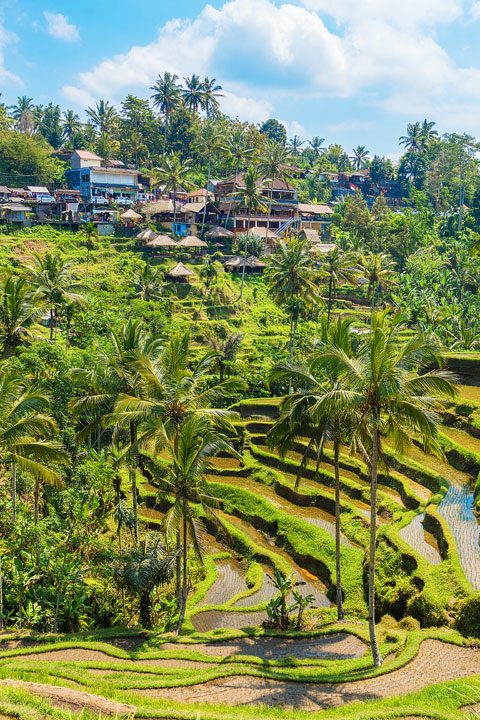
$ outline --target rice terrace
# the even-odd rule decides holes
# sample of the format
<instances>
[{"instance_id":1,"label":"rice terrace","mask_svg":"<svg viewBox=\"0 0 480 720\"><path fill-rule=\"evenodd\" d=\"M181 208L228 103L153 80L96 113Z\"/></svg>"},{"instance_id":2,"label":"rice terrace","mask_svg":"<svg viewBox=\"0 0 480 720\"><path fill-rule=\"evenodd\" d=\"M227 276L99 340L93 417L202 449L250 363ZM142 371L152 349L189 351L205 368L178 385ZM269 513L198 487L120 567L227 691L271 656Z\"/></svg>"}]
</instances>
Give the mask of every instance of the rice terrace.
<instances>
[{"instance_id":1,"label":"rice terrace","mask_svg":"<svg viewBox=\"0 0 480 720\"><path fill-rule=\"evenodd\" d=\"M97 720L101 718L192 720L473 720L480 718L480 141L478 28L480 5L472 0L406 0L398 6L384 0L219 0L132 4L124 1L41 7L32 0L0 4L0 683L0 720Z\"/></svg>"}]
</instances>

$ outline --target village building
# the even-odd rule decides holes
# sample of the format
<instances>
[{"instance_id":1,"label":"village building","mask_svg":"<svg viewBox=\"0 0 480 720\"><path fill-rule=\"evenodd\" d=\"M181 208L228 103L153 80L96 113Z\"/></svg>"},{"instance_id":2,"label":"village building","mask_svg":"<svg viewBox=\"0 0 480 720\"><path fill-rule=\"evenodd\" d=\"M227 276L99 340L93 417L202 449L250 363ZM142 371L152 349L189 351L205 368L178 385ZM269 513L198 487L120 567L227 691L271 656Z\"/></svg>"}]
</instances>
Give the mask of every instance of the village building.
<instances>
[{"instance_id":1,"label":"village building","mask_svg":"<svg viewBox=\"0 0 480 720\"><path fill-rule=\"evenodd\" d=\"M83 200L98 206L107 206L113 202L119 205L128 206L136 203L139 189L138 178L138 170L125 168L122 163L110 164L104 167L102 158L94 153L84 150L75 150L71 157L71 169L67 170L65 174L69 184L74 190L79 190Z\"/></svg>"}]
</instances>

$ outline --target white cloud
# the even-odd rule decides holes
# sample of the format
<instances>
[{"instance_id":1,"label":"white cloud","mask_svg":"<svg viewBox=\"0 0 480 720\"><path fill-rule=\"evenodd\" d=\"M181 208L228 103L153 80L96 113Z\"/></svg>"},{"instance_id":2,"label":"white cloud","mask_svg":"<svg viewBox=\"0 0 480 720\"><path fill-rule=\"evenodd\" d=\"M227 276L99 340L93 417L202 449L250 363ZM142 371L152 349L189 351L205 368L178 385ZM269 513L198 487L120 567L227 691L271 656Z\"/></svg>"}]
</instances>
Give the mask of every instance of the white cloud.
<instances>
[{"instance_id":1,"label":"white cloud","mask_svg":"<svg viewBox=\"0 0 480 720\"><path fill-rule=\"evenodd\" d=\"M46 29L48 34L52 37L67 42L76 42L80 37L78 28L68 20L68 17L61 13L57 13L45 10L43 14L46 22Z\"/></svg>"},{"instance_id":2,"label":"white cloud","mask_svg":"<svg viewBox=\"0 0 480 720\"><path fill-rule=\"evenodd\" d=\"M480 20L480 1L476 1L478 2L474 2L470 10L470 17L473 22Z\"/></svg>"},{"instance_id":3,"label":"white cloud","mask_svg":"<svg viewBox=\"0 0 480 720\"><path fill-rule=\"evenodd\" d=\"M441 119L439 109L453 119L457 107L465 115L470 107L472 122L480 133L480 68L459 67L436 39L435 31L438 24L463 20L465 0L368 0L302 0L277 4L272 0L228 0L218 9L207 4L194 19L171 20L159 29L156 38L148 44L131 47L128 51L104 60L78 76L77 82L64 88L64 95L78 105L90 104L93 98L104 98L117 103L126 92L147 93L158 74L169 71L182 77L194 73L218 78L224 87L223 110L241 118L259 122L274 114L276 103L287 98L292 102L318 97L360 97L374 107L410 118L432 114ZM480 0L465 12L480 12ZM336 23L335 29L325 23L327 19Z\"/></svg>"},{"instance_id":4,"label":"white cloud","mask_svg":"<svg viewBox=\"0 0 480 720\"><path fill-rule=\"evenodd\" d=\"M0 80L5 83L9 82L14 84L23 85L23 83L20 77L7 69L5 62L5 50L8 45L18 42L18 37L13 33L6 29L1 18L0 19Z\"/></svg>"}]
</instances>

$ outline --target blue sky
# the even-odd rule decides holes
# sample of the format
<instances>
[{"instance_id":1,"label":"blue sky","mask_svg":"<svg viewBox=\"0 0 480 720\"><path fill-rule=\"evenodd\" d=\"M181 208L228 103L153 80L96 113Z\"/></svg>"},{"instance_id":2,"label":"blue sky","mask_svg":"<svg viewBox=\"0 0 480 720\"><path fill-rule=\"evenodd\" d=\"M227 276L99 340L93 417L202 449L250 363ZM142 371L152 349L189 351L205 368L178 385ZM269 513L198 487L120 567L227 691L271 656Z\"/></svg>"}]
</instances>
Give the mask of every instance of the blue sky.
<instances>
[{"instance_id":1,"label":"blue sky","mask_svg":"<svg viewBox=\"0 0 480 720\"><path fill-rule=\"evenodd\" d=\"M363 143L373 152L397 156L397 140L408 122L427 117L436 121L440 131L465 131L480 137L480 0L291 0L212 0L207 4L202 0L142 0L84 0L80 3L68 3L61 0L0 0L0 86L3 100L11 104L19 94L26 94L42 104L51 100L79 111L101 97L117 103L129 92L145 96L158 73L168 70L182 76L196 72L216 77L225 89L224 110L257 123L273 115L285 123L290 137L296 133L305 138L320 135L330 142L341 142L348 149Z\"/></svg>"}]
</instances>

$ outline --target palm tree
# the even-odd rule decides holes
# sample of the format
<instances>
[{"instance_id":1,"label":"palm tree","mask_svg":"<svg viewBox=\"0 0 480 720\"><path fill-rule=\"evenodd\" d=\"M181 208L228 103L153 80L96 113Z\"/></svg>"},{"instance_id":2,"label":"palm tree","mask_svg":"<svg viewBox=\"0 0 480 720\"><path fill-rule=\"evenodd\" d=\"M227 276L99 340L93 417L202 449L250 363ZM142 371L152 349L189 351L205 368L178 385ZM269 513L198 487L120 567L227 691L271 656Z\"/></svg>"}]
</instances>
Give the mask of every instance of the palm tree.
<instances>
[{"instance_id":1,"label":"palm tree","mask_svg":"<svg viewBox=\"0 0 480 720\"><path fill-rule=\"evenodd\" d=\"M433 129L437 123L424 119L421 125L421 133L424 146L424 150L427 150L431 144L433 140L438 139L438 131Z\"/></svg>"},{"instance_id":2,"label":"palm tree","mask_svg":"<svg viewBox=\"0 0 480 720\"><path fill-rule=\"evenodd\" d=\"M178 453L179 439L182 426L190 417L196 415L209 417L220 428L234 432L229 421L231 415L228 411L215 409L218 404L224 404L225 400L246 387L244 383L232 377L217 384L206 383L206 378L215 359L215 353L209 352L195 361L191 361L192 350L189 333L173 335L157 357L144 352L134 365L140 379L142 391L141 396L132 392L123 392L118 395L114 410L113 417L118 424L126 423L134 423L136 427L141 425L141 432L132 444L132 448L146 448L154 453L168 441L175 455ZM181 597L180 590L181 568L178 562L177 571L177 599L180 605ZM181 547L179 536L177 546Z\"/></svg>"},{"instance_id":3,"label":"palm tree","mask_svg":"<svg viewBox=\"0 0 480 720\"><path fill-rule=\"evenodd\" d=\"M35 479L34 506L34 523L38 524L40 483L59 485L63 483L61 476L45 464L51 462L65 462L65 455L59 446L51 441L56 429L55 423L46 413L49 406L49 398L40 392L34 386L29 386L13 372L4 368L0 372L0 464L9 466L11 470L12 522L16 523L16 478L17 468L21 468Z\"/></svg>"},{"instance_id":4,"label":"palm tree","mask_svg":"<svg viewBox=\"0 0 480 720\"><path fill-rule=\"evenodd\" d=\"M203 82L204 100L204 107L208 119L212 115L216 115L219 109L219 103L217 98L224 97L219 91L222 91L222 86L217 84L216 78L209 79L206 75Z\"/></svg>"},{"instance_id":5,"label":"palm tree","mask_svg":"<svg viewBox=\"0 0 480 720\"><path fill-rule=\"evenodd\" d=\"M33 103L33 99L26 96L19 96L17 99L17 104L10 107L17 129L24 134L32 134L35 132L36 126L34 113L35 107Z\"/></svg>"},{"instance_id":6,"label":"palm tree","mask_svg":"<svg viewBox=\"0 0 480 720\"><path fill-rule=\"evenodd\" d=\"M278 448L283 456L287 450L293 448L299 437L307 435L308 441L298 472L295 486L297 490L311 448L315 448L317 457L317 471L322 457L324 445L327 440L333 440L334 452L335 494L336 585L337 616L339 621L344 619L341 571L340 462L339 458L341 445L346 443L352 432L354 416L351 409L351 397L347 389L336 374L322 365L320 352L334 349L345 354L349 358L353 357L353 338L351 330L351 320L343 320L339 318L333 327L323 320L319 349L309 357L305 365L279 365L269 373L268 383L288 384L294 392L284 399L280 408L280 416L267 435L267 442L270 446Z\"/></svg>"},{"instance_id":7,"label":"palm tree","mask_svg":"<svg viewBox=\"0 0 480 720\"><path fill-rule=\"evenodd\" d=\"M178 76L169 72L165 72L163 76L159 75L155 84L149 88L154 91L152 95L153 104L164 117L164 138L166 146L167 138L169 117L172 112L180 107L182 96L182 90L178 82Z\"/></svg>"},{"instance_id":8,"label":"palm tree","mask_svg":"<svg viewBox=\"0 0 480 720\"><path fill-rule=\"evenodd\" d=\"M137 291L136 295L143 300L148 301L158 300L162 294L164 277L160 268L153 268L149 263L145 263L137 272L135 278L136 287Z\"/></svg>"},{"instance_id":9,"label":"palm tree","mask_svg":"<svg viewBox=\"0 0 480 720\"><path fill-rule=\"evenodd\" d=\"M38 254L34 255L35 262L34 266L29 268L29 280L35 291L36 299L48 307L50 314L50 341L52 341L56 319L60 306L68 302L80 305L85 305L84 297L74 291L81 287L71 279L71 264L66 262L57 254L47 252L42 256Z\"/></svg>"},{"instance_id":10,"label":"palm tree","mask_svg":"<svg viewBox=\"0 0 480 720\"><path fill-rule=\"evenodd\" d=\"M289 360L293 363L297 323L302 310L309 304L315 304L318 299L315 283L318 273L313 264L308 245L305 240L294 237L289 241L283 240L279 242L276 253L271 257L269 266L267 270L267 278L273 300L286 309L290 316L289 347Z\"/></svg>"},{"instance_id":11,"label":"palm tree","mask_svg":"<svg viewBox=\"0 0 480 720\"><path fill-rule=\"evenodd\" d=\"M352 162L354 169L359 170L365 166L365 163L370 153L365 147L360 145L353 149L353 154L350 159Z\"/></svg>"},{"instance_id":12,"label":"palm tree","mask_svg":"<svg viewBox=\"0 0 480 720\"><path fill-rule=\"evenodd\" d=\"M155 169L156 177L155 181L159 184L163 184L167 192L171 192L173 196L174 212L173 224L175 227L177 212L177 196L178 190L182 187L186 189L192 185L188 179L191 171L191 162L188 160L182 161L178 153L171 153L163 158L161 166Z\"/></svg>"},{"instance_id":13,"label":"palm tree","mask_svg":"<svg viewBox=\"0 0 480 720\"><path fill-rule=\"evenodd\" d=\"M292 179L292 169L290 164L291 158L289 151L282 145L274 141L268 141L265 152L260 164L260 172L268 179L263 182L269 189L269 196L266 239L265 242L265 249L267 248L271 214L273 202L273 181L280 180L287 184Z\"/></svg>"},{"instance_id":14,"label":"palm tree","mask_svg":"<svg viewBox=\"0 0 480 720\"><path fill-rule=\"evenodd\" d=\"M225 435L212 426L211 418L197 414L191 416L182 423L175 441L169 443L169 452L171 459L170 473L164 481L160 480L165 490L172 492L175 498L175 502L165 516L164 525L166 537L174 537L180 530L182 562L181 575L181 599L177 633L180 633L183 624L188 594L189 577L188 568L188 551L190 542L198 559L203 562L202 551L198 536L198 524L193 506L201 507L205 516L215 521L215 516L212 508L216 505L215 501L207 492L206 474L213 469L208 460L219 452L227 452L238 457L238 453L233 448Z\"/></svg>"},{"instance_id":15,"label":"palm tree","mask_svg":"<svg viewBox=\"0 0 480 720\"><path fill-rule=\"evenodd\" d=\"M294 155L298 155L300 148L304 145L304 141L297 135L294 136L294 137L289 140L289 144Z\"/></svg>"},{"instance_id":16,"label":"palm tree","mask_svg":"<svg viewBox=\"0 0 480 720\"><path fill-rule=\"evenodd\" d=\"M81 124L79 116L72 110L63 111L61 123L62 135L65 142L72 142L73 138L81 131Z\"/></svg>"},{"instance_id":17,"label":"palm tree","mask_svg":"<svg viewBox=\"0 0 480 720\"><path fill-rule=\"evenodd\" d=\"M395 272L395 263L387 253L370 253L359 255L358 263L359 269L368 283L368 294L371 300L372 310L374 310L383 291L387 291L396 285Z\"/></svg>"},{"instance_id":18,"label":"palm tree","mask_svg":"<svg viewBox=\"0 0 480 720\"><path fill-rule=\"evenodd\" d=\"M234 126L233 131L228 135L226 144L220 148L226 159L229 167L234 173L234 183L240 171L244 170L252 160L255 153L255 149L249 145L246 126L238 124ZM225 225L228 229L228 224L231 211L235 201L234 198L229 205L226 218Z\"/></svg>"},{"instance_id":19,"label":"palm tree","mask_svg":"<svg viewBox=\"0 0 480 720\"><path fill-rule=\"evenodd\" d=\"M137 545L121 562L115 569L116 576L121 587L139 596L139 612L141 624L147 629L152 626L151 612L152 608L152 594L158 586L169 582L173 576L176 558L176 553L167 550L157 533L154 538L146 538L141 547Z\"/></svg>"},{"instance_id":20,"label":"palm tree","mask_svg":"<svg viewBox=\"0 0 480 720\"><path fill-rule=\"evenodd\" d=\"M95 108L89 107L85 111L91 122L101 136L111 135L116 129L119 121L117 109L107 101L101 100L96 103Z\"/></svg>"},{"instance_id":21,"label":"palm tree","mask_svg":"<svg viewBox=\"0 0 480 720\"><path fill-rule=\"evenodd\" d=\"M97 431L102 424L118 424L118 419L114 412L116 402L120 396L139 397L141 390L141 378L136 365L147 358L154 357L159 351L159 343L146 333L143 324L139 321L128 320L119 330L111 333L111 349L99 352L92 366L86 369L77 369L72 373L78 384L87 388L83 395L73 400L70 405L75 414L84 418L86 422L79 435L80 439L90 438L93 432ZM130 450L128 458L134 520L134 534L138 544L137 471L135 450ZM135 448L137 440L137 423L135 417L122 417L122 423L126 425L128 430L130 448Z\"/></svg>"},{"instance_id":22,"label":"palm tree","mask_svg":"<svg viewBox=\"0 0 480 720\"><path fill-rule=\"evenodd\" d=\"M89 281L88 280L88 276L90 256L91 251L95 248L95 239L98 239L98 229L96 225L92 222L87 222L81 226L81 232L85 237L85 245L87 250L86 265L85 282Z\"/></svg>"},{"instance_id":23,"label":"palm tree","mask_svg":"<svg viewBox=\"0 0 480 720\"><path fill-rule=\"evenodd\" d=\"M6 357L27 338L31 336L31 328L38 318L39 312L35 305L33 293L25 278L9 275L3 281L0 285L0 326L3 339L2 358Z\"/></svg>"},{"instance_id":24,"label":"palm tree","mask_svg":"<svg viewBox=\"0 0 480 720\"><path fill-rule=\"evenodd\" d=\"M398 316L390 320L387 312L372 314L371 332L356 357L350 358L341 349L328 349L319 354L319 362L348 388L351 410L358 418L354 438L369 460L371 487L370 538L368 575L369 615L369 632L374 665L379 666L382 662L376 635L375 590L377 526L377 480L379 464L382 458L381 435L393 438L396 452L402 453L411 443L413 437L420 436L427 451L438 450L435 408L443 397L454 397L455 391L448 374L442 371L424 371L436 356L436 347L423 337L419 335L407 341L401 340L402 318ZM417 367L420 374L412 372L411 367Z\"/></svg>"},{"instance_id":25,"label":"palm tree","mask_svg":"<svg viewBox=\"0 0 480 720\"><path fill-rule=\"evenodd\" d=\"M416 122L407 124L407 135L399 137L399 145L403 146L409 152L414 154L423 152L424 146L422 128L420 122Z\"/></svg>"},{"instance_id":26,"label":"palm tree","mask_svg":"<svg viewBox=\"0 0 480 720\"><path fill-rule=\"evenodd\" d=\"M248 218L247 237L250 233L251 219L253 213L263 213L267 212L268 208L264 200L264 181L254 167L250 166L247 171L243 176L243 183L234 190L233 194L241 200L243 206L247 208L248 214ZM241 285L239 299L243 297L244 280L245 276L246 263L244 261L242 272Z\"/></svg>"},{"instance_id":27,"label":"palm tree","mask_svg":"<svg viewBox=\"0 0 480 720\"><path fill-rule=\"evenodd\" d=\"M344 283L356 284L359 272L356 266L356 258L355 254L343 251L336 246L332 251L326 254L322 262L321 271L328 279L327 314L328 324L330 321L332 305L336 297L336 291L339 284Z\"/></svg>"},{"instance_id":28,"label":"palm tree","mask_svg":"<svg viewBox=\"0 0 480 720\"><path fill-rule=\"evenodd\" d=\"M205 88L198 75L194 74L190 77L184 78L185 83L185 87L182 91L183 100L185 107L195 113L197 113L199 109L202 110L205 106Z\"/></svg>"},{"instance_id":29,"label":"palm tree","mask_svg":"<svg viewBox=\"0 0 480 720\"><path fill-rule=\"evenodd\" d=\"M218 367L219 375L219 381L224 382L226 370L230 364L234 363L241 346L243 338L243 334L239 332L233 332L228 334L226 338L221 338L212 331L208 330L205 338L208 345L215 353L215 363Z\"/></svg>"},{"instance_id":30,"label":"palm tree","mask_svg":"<svg viewBox=\"0 0 480 720\"><path fill-rule=\"evenodd\" d=\"M325 139L318 136L314 136L311 141L308 142L317 159L322 153L326 151L322 146L325 141Z\"/></svg>"}]
</instances>

